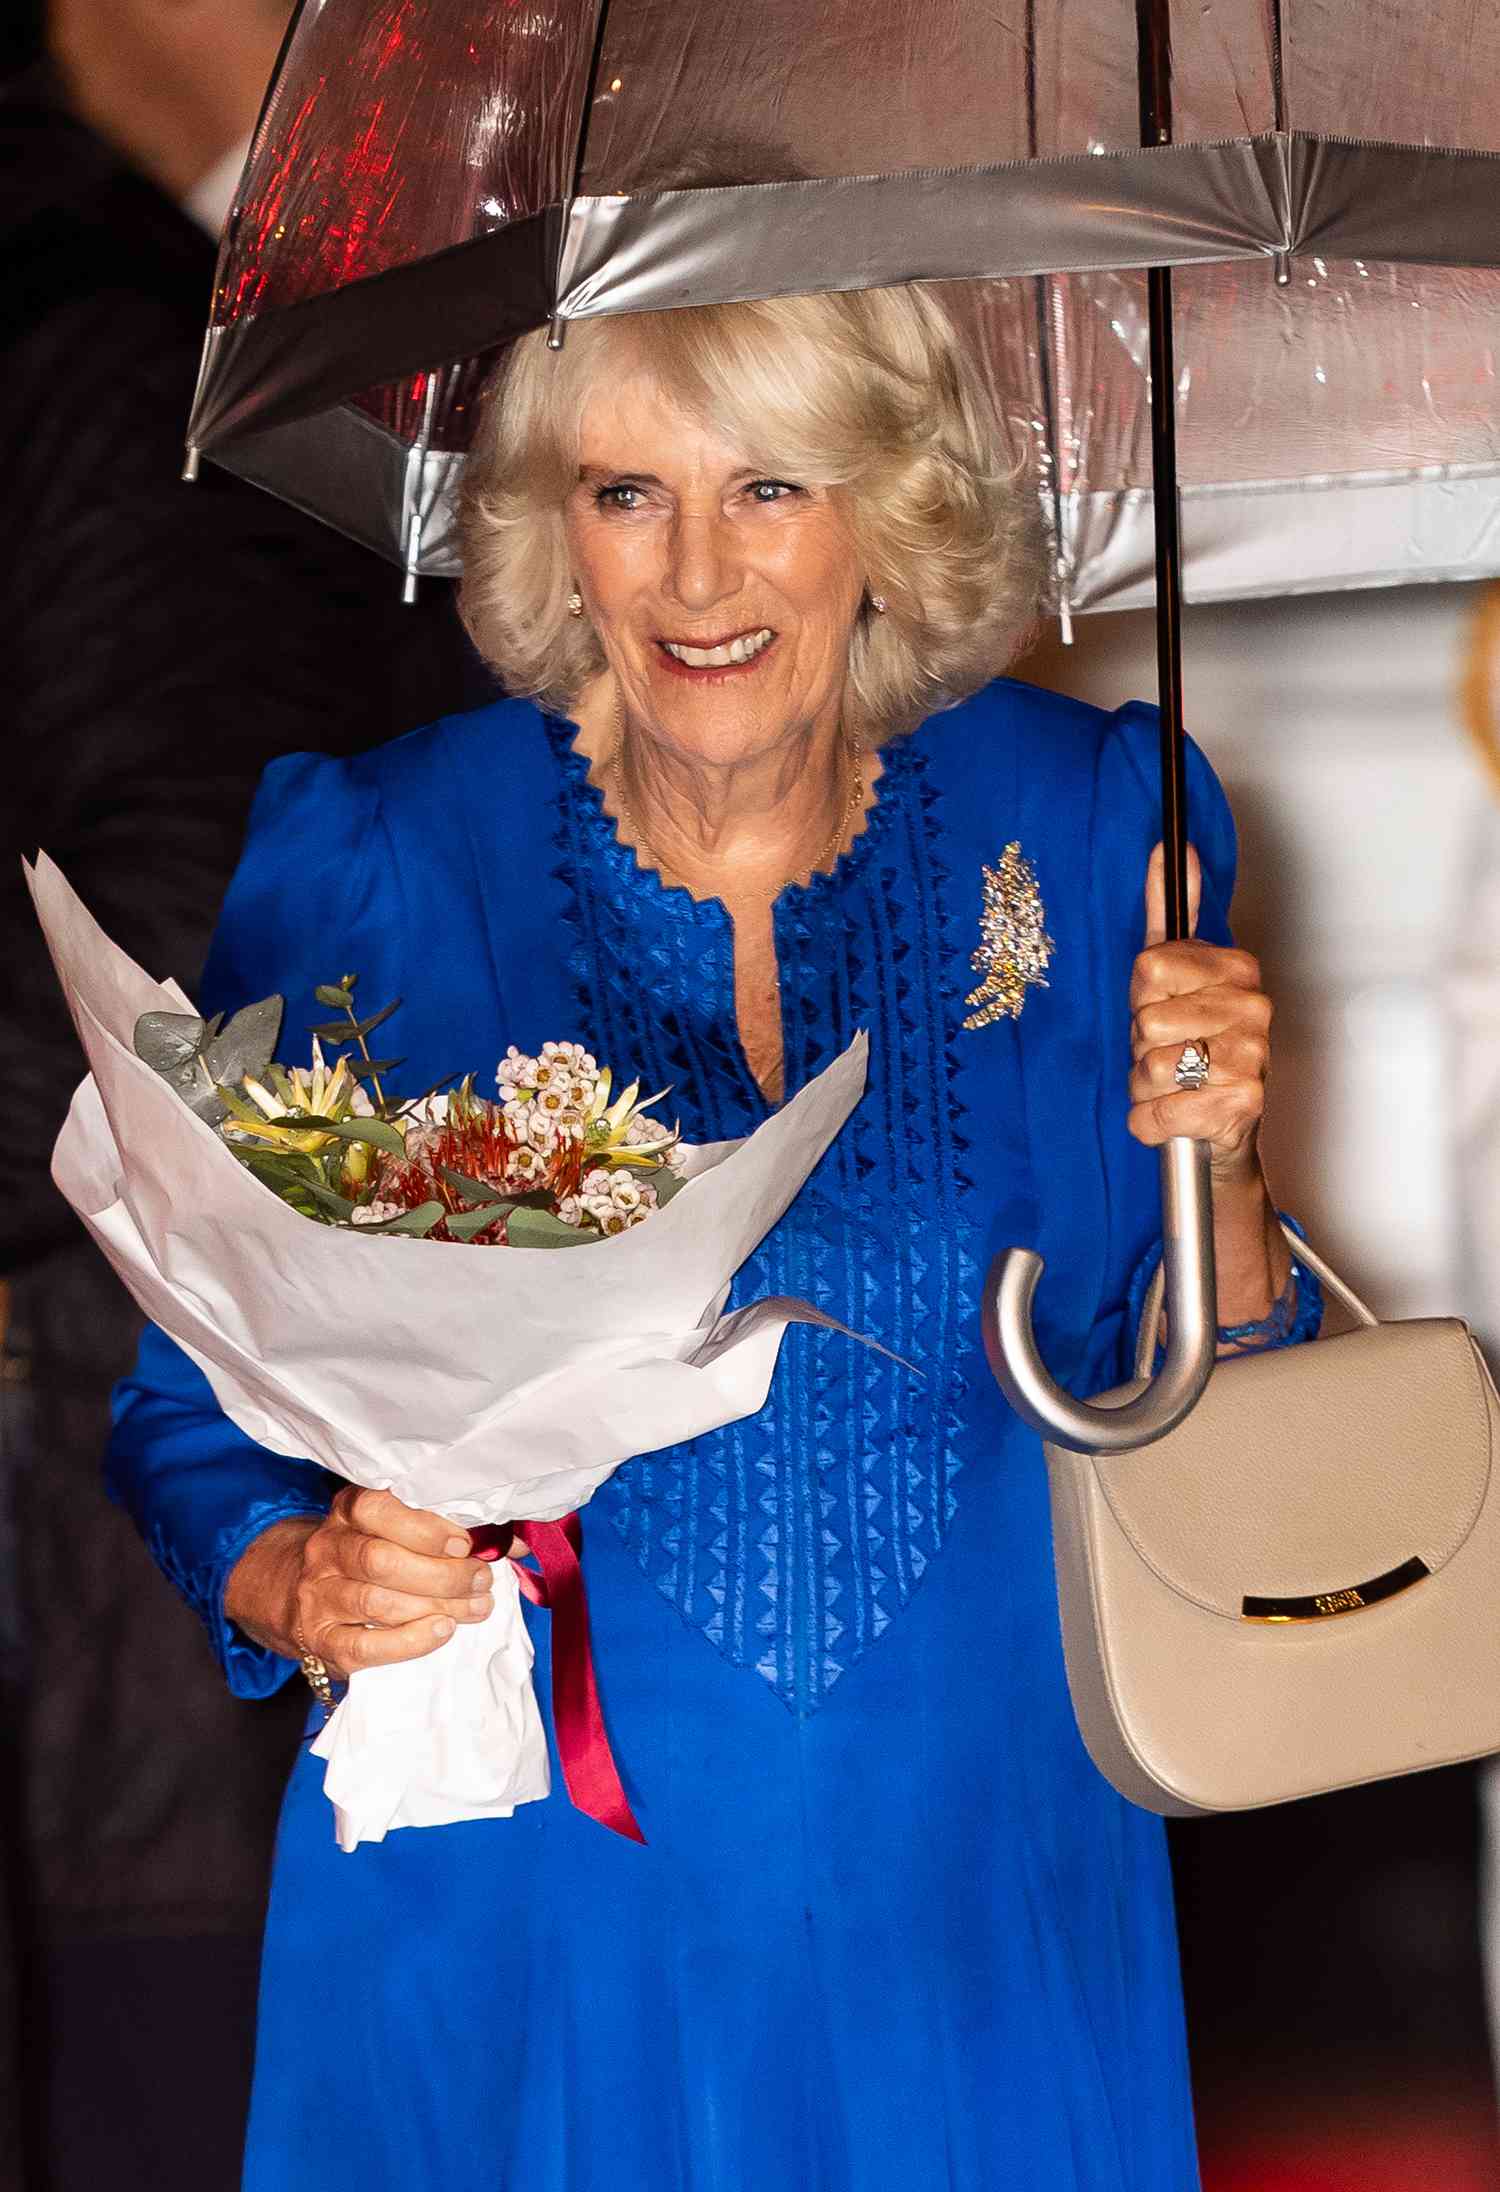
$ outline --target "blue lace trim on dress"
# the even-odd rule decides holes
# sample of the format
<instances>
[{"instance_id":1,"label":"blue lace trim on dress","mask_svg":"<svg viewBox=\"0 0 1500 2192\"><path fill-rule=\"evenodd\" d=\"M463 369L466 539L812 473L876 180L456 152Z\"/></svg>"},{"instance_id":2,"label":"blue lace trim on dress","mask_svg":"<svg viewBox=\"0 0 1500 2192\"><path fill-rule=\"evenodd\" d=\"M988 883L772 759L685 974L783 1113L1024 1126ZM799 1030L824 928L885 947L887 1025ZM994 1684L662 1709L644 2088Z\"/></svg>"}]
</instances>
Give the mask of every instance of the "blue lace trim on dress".
<instances>
[{"instance_id":1,"label":"blue lace trim on dress","mask_svg":"<svg viewBox=\"0 0 1500 2192\"><path fill-rule=\"evenodd\" d=\"M866 1026L873 1054L866 1097L785 1218L739 1274L735 1298L795 1293L920 1365L923 1376L828 1333L790 1329L766 1406L754 1419L622 1467L595 1498L656 1588L734 1664L755 1669L798 1715L809 1715L908 1602L943 1543L955 1510L960 1398L974 1344L964 1309L976 1299L979 1266L954 1044L962 1022L967 933L949 910L949 879L939 855L934 793L915 746L890 748L867 827L832 873L785 892L776 907L787 1090L802 1086ZM694 1141L745 1134L767 1113L740 1051L733 1009L732 929L722 908L663 885L620 845L566 725L553 727L562 769L556 876L567 897L579 1030L617 1069L673 1085L686 1136Z\"/></svg>"}]
</instances>

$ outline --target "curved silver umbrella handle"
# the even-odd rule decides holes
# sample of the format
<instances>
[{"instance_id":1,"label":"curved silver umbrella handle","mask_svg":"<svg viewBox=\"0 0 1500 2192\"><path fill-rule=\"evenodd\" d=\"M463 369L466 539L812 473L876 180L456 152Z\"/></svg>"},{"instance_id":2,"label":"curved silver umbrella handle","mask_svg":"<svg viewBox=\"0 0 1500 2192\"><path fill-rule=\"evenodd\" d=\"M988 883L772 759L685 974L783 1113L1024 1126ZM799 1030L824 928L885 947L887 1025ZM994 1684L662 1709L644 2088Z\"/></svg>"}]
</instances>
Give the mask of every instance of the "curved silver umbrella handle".
<instances>
[{"instance_id":1,"label":"curved silver umbrella handle","mask_svg":"<svg viewBox=\"0 0 1500 2192\"><path fill-rule=\"evenodd\" d=\"M996 1256L986 1286L982 1320L986 1351L995 1376L1014 1411L1047 1440L1078 1452L1116 1454L1139 1448L1165 1435L1185 1419L1202 1395L1217 1355L1216 1300L1209 1144L1178 1137L1162 1146L1160 1160L1167 1327L1166 1361L1159 1373L1120 1405L1076 1402L1051 1378L1037 1351L1031 1320L1032 1302L1044 1262L1034 1251L1013 1248Z\"/></svg>"}]
</instances>

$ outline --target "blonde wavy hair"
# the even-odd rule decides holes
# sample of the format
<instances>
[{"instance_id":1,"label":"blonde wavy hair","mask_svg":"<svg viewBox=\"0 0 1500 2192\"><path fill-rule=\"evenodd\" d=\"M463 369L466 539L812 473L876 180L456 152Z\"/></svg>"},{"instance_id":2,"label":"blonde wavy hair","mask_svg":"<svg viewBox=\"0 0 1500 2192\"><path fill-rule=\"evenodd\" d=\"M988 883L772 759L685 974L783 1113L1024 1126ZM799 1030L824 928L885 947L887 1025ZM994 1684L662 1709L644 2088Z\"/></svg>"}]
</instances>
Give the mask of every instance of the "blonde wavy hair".
<instances>
[{"instance_id":1,"label":"blonde wavy hair","mask_svg":"<svg viewBox=\"0 0 1500 2192\"><path fill-rule=\"evenodd\" d=\"M858 292L807 295L570 322L562 353L550 352L540 331L517 341L488 389L465 475L461 515L464 572L459 603L468 632L508 689L564 713L606 662L597 632L567 608L573 584L564 532L564 503L578 481L580 423L591 392L605 380L645 370L670 400L743 452L746 465L834 493L843 505L868 592L850 635L847 716L850 733L874 745L980 688L1010 663L1035 613L1039 567L1037 504L1009 460L997 412L951 319L930 289L917 284ZM887 613L872 613L869 596L883 596Z\"/></svg>"}]
</instances>

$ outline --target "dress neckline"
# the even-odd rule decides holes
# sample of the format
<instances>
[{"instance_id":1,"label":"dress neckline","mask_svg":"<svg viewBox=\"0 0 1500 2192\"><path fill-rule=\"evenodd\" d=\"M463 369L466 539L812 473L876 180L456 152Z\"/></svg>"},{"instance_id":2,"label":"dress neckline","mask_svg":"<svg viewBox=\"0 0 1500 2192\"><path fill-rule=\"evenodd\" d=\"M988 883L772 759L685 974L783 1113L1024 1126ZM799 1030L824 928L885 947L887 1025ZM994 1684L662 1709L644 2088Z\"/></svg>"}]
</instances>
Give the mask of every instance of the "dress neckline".
<instances>
[{"instance_id":1,"label":"dress neckline","mask_svg":"<svg viewBox=\"0 0 1500 2192\"><path fill-rule=\"evenodd\" d=\"M718 926L729 919L720 898L697 899L685 886L665 881L657 868L641 863L634 848L622 843L590 761L578 746L579 726L572 718L542 714L555 761L571 789L594 850L614 884L681 924ZM880 749L881 770L858 832L830 868L815 872L806 883L787 883L772 902L773 917L778 923L783 912L809 913L856 881L889 835L899 805L912 778L912 737L903 737Z\"/></svg>"}]
</instances>

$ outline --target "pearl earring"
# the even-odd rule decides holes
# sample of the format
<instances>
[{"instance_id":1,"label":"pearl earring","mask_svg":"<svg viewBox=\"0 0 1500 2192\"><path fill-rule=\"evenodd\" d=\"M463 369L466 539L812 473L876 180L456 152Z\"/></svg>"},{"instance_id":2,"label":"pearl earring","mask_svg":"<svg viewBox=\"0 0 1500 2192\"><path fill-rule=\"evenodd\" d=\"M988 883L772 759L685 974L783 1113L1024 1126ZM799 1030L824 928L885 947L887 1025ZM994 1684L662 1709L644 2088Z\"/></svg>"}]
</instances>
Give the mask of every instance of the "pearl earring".
<instances>
[{"instance_id":1,"label":"pearl earring","mask_svg":"<svg viewBox=\"0 0 1500 2192\"><path fill-rule=\"evenodd\" d=\"M575 617L581 617L583 613L583 600L580 592L575 588L570 594L568 600L569 613Z\"/></svg>"},{"instance_id":2,"label":"pearl earring","mask_svg":"<svg viewBox=\"0 0 1500 2192\"><path fill-rule=\"evenodd\" d=\"M886 599L882 594L876 593L870 596L870 606L873 612L878 615L884 615L887 611L888 604Z\"/></svg>"}]
</instances>

